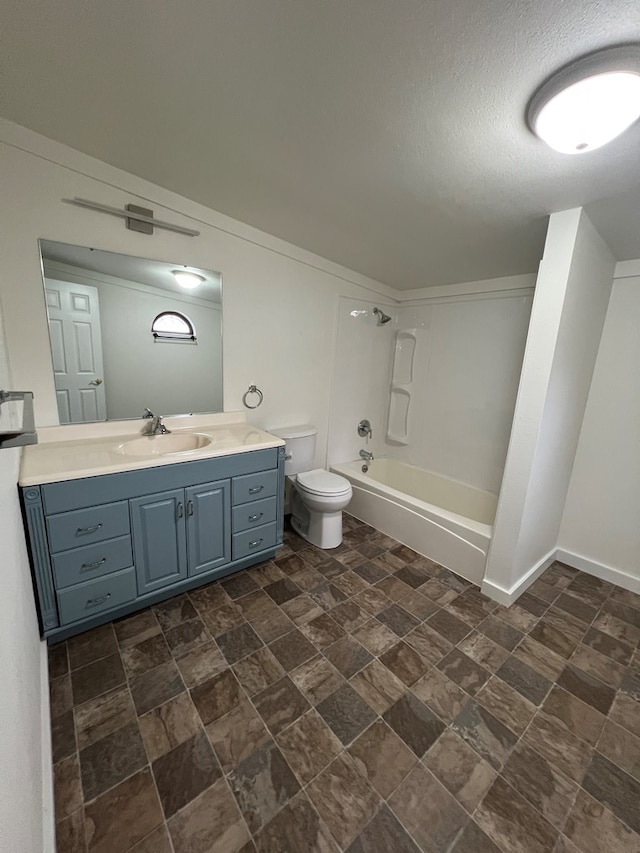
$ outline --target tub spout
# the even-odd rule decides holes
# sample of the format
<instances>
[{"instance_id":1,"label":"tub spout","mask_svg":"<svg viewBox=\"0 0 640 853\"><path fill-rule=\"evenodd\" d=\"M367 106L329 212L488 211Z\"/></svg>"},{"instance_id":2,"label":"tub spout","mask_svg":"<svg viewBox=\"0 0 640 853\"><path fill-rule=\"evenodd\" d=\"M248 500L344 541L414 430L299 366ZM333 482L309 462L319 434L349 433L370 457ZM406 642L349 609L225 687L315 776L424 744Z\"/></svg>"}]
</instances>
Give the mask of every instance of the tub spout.
<instances>
[{"instance_id":1,"label":"tub spout","mask_svg":"<svg viewBox=\"0 0 640 853\"><path fill-rule=\"evenodd\" d=\"M360 450L359 454L361 458L367 461L373 461L374 457L372 453L363 449L361 450Z\"/></svg>"}]
</instances>

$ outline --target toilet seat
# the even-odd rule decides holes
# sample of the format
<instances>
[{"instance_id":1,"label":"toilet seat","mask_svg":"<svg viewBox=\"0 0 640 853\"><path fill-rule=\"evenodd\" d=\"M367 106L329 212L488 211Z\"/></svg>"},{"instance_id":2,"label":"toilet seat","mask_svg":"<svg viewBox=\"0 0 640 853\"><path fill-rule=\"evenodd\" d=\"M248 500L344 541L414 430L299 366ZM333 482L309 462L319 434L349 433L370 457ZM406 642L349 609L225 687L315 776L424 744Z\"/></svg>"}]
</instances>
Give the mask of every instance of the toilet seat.
<instances>
[{"instance_id":1,"label":"toilet seat","mask_svg":"<svg viewBox=\"0 0 640 853\"><path fill-rule=\"evenodd\" d=\"M315 469L310 471L304 472L298 474L296 480L298 487L303 491L311 495L324 496L340 496L348 494L351 489L351 484L342 476L328 472L323 469Z\"/></svg>"}]
</instances>

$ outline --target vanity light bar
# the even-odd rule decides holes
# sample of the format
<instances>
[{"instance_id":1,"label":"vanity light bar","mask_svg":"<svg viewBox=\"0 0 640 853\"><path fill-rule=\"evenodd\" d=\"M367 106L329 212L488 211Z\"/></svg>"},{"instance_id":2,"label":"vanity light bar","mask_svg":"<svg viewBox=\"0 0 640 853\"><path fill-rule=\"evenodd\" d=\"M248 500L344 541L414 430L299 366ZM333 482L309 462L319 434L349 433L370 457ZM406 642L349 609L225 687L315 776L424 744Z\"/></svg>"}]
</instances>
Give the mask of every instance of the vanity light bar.
<instances>
[{"instance_id":1,"label":"vanity light bar","mask_svg":"<svg viewBox=\"0 0 640 853\"><path fill-rule=\"evenodd\" d=\"M188 236L195 237L200 235L199 231L191 229L156 219L152 216L148 216L131 210L123 210L85 199L76 197L72 199L63 199L68 203L125 219L145 223L154 227L174 232Z\"/></svg>"}]
</instances>

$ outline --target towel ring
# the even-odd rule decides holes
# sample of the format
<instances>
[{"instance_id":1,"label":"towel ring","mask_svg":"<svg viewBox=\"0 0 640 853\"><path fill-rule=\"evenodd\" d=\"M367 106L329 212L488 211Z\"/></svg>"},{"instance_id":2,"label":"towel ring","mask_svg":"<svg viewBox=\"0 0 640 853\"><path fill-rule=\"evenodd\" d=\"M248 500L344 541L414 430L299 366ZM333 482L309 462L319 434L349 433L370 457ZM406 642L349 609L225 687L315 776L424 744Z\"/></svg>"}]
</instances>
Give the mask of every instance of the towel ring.
<instances>
[{"instance_id":1,"label":"towel ring","mask_svg":"<svg viewBox=\"0 0 640 853\"><path fill-rule=\"evenodd\" d=\"M250 409L256 409L262 404L263 400L263 394L261 390L255 385L250 385L248 389L244 394L242 399L244 406ZM252 405L247 402L247 398L250 394L254 394L258 395L258 402L254 405Z\"/></svg>"}]
</instances>

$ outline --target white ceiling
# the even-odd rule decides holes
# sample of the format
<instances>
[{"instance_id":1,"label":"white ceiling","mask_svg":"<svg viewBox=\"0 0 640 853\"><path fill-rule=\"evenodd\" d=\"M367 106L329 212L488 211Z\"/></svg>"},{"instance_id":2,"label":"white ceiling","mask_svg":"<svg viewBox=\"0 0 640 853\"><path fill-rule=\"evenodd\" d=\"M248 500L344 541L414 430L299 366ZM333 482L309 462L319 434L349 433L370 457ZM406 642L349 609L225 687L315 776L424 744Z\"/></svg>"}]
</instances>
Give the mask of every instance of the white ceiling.
<instances>
[{"instance_id":1,"label":"white ceiling","mask_svg":"<svg viewBox=\"0 0 640 853\"><path fill-rule=\"evenodd\" d=\"M108 0L3 0L0 12L0 115L401 290L536 271L549 212L616 196L640 199L640 123L606 148L577 157L557 155L530 134L523 120L527 101L542 81L559 67L584 54L610 45L640 40L640 14L637 0L240 0ZM599 217L613 246L622 222L631 237L617 239L620 258L640 255L640 237L609 201Z\"/></svg>"}]
</instances>

